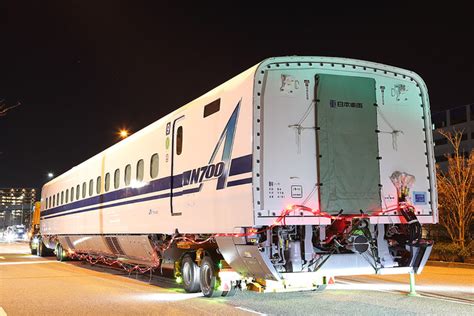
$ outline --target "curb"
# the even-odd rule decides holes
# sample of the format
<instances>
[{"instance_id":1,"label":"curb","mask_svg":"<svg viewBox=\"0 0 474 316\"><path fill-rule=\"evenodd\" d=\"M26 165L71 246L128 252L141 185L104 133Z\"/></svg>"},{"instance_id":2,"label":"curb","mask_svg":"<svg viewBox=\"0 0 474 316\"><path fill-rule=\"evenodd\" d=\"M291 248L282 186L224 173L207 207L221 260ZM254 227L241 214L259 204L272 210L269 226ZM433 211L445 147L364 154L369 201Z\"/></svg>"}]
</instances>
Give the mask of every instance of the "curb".
<instances>
[{"instance_id":1,"label":"curb","mask_svg":"<svg viewBox=\"0 0 474 316\"><path fill-rule=\"evenodd\" d=\"M435 266L442 267L459 268L474 269L474 264L466 263L454 262L434 261L427 261L426 266Z\"/></svg>"}]
</instances>

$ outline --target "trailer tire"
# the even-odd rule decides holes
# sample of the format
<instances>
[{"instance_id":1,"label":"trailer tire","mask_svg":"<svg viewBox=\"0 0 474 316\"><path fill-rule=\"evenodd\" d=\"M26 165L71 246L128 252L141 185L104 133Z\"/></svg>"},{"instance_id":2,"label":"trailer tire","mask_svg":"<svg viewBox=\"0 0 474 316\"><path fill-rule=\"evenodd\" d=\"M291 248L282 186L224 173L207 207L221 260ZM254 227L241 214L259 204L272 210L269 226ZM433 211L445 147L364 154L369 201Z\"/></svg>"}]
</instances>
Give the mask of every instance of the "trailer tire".
<instances>
[{"instance_id":1,"label":"trailer tire","mask_svg":"<svg viewBox=\"0 0 474 316\"><path fill-rule=\"evenodd\" d=\"M198 266L195 262L190 255L186 254L183 258L181 262L181 274L185 291L189 293L195 293L201 291L200 276L200 270Z\"/></svg>"},{"instance_id":2,"label":"trailer tire","mask_svg":"<svg viewBox=\"0 0 474 316\"><path fill-rule=\"evenodd\" d=\"M33 249L31 243L30 244L30 250L32 255L37 255L37 248L35 249Z\"/></svg>"},{"instance_id":3,"label":"trailer tire","mask_svg":"<svg viewBox=\"0 0 474 316\"><path fill-rule=\"evenodd\" d=\"M216 265L212 259L208 255L202 259L201 263L200 272L200 285L202 293L206 297L218 297L222 295L222 290L219 290L218 269Z\"/></svg>"},{"instance_id":4,"label":"trailer tire","mask_svg":"<svg viewBox=\"0 0 474 316\"><path fill-rule=\"evenodd\" d=\"M63 255L63 248L61 244L58 244L56 248L56 255L57 261L60 261L61 262L66 260L68 258Z\"/></svg>"},{"instance_id":5,"label":"trailer tire","mask_svg":"<svg viewBox=\"0 0 474 316\"><path fill-rule=\"evenodd\" d=\"M42 240L41 238L38 242L38 244L37 255L41 257L46 257L51 255L52 253L52 251L48 248L45 245Z\"/></svg>"}]
</instances>

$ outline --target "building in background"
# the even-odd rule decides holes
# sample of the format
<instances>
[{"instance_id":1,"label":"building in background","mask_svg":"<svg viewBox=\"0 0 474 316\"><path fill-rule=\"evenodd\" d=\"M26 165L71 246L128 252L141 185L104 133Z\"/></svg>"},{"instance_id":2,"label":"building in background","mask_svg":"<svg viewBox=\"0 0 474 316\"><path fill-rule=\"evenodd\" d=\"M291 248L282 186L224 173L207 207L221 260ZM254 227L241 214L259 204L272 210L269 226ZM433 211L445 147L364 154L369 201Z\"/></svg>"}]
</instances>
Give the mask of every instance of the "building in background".
<instances>
[{"instance_id":1,"label":"building in background","mask_svg":"<svg viewBox=\"0 0 474 316\"><path fill-rule=\"evenodd\" d=\"M22 225L28 226L31 219L32 212L37 195L35 189L31 188L0 188L0 231L5 230L7 226L16 225Z\"/></svg>"},{"instance_id":2,"label":"building in background","mask_svg":"<svg viewBox=\"0 0 474 316\"><path fill-rule=\"evenodd\" d=\"M460 146L463 153L467 156L474 147L474 103L442 111L432 113L432 121L435 128L433 135L435 146L435 157L441 168L441 169L446 171L447 167L447 161L446 154L450 154L454 151L452 147L444 136L439 133L440 130L454 131L454 129L463 131L461 146Z\"/></svg>"}]
</instances>

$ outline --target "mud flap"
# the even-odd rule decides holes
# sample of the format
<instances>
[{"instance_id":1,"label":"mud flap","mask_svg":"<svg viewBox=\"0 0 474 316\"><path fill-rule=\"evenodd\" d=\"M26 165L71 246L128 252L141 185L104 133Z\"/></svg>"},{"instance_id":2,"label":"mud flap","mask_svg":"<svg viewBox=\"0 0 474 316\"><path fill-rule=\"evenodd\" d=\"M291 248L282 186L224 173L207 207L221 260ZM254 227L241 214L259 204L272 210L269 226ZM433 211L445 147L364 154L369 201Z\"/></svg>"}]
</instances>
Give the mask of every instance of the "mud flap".
<instances>
[{"instance_id":1,"label":"mud flap","mask_svg":"<svg viewBox=\"0 0 474 316\"><path fill-rule=\"evenodd\" d=\"M425 266L428 259L432 250L433 244L433 242L429 242L425 243L421 243L415 246L413 246L413 250L414 254L410 263L410 265L413 269L415 273L420 274Z\"/></svg>"},{"instance_id":2,"label":"mud flap","mask_svg":"<svg viewBox=\"0 0 474 316\"><path fill-rule=\"evenodd\" d=\"M272 280L276 281L280 281L280 276L268 258L260 251L256 245L252 245L238 244L237 238L229 237L215 237L216 241L219 247L220 252L228 264L237 272L241 274L245 277L252 277L256 279Z\"/></svg>"}]
</instances>

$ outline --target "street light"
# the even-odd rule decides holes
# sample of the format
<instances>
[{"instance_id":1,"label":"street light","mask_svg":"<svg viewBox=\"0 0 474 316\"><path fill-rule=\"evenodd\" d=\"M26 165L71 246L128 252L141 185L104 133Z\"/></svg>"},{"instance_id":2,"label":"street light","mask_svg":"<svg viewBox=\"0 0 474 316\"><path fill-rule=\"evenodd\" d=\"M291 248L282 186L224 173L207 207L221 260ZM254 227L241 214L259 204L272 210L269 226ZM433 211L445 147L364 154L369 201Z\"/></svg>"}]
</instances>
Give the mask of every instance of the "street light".
<instances>
[{"instance_id":1,"label":"street light","mask_svg":"<svg viewBox=\"0 0 474 316\"><path fill-rule=\"evenodd\" d=\"M50 171L47 175L49 179L53 178L54 176L55 175L51 172Z\"/></svg>"},{"instance_id":2,"label":"street light","mask_svg":"<svg viewBox=\"0 0 474 316\"><path fill-rule=\"evenodd\" d=\"M118 133L121 138L124 139L128 137L130 133L129 130L125 129L120 129Z\"/></svg>"}]
</instances>

